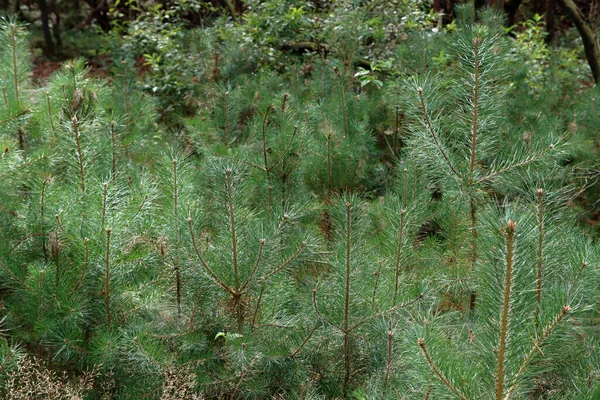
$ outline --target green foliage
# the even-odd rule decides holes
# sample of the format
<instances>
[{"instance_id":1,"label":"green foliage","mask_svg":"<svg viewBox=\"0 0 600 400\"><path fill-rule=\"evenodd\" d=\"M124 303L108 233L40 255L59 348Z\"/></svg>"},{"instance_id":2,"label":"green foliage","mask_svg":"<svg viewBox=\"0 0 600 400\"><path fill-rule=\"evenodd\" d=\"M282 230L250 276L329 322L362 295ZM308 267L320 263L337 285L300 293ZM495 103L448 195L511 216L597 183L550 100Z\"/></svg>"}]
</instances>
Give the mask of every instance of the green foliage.
<instances>
[{"instance_id":1,"label":"green foliage","mask_svg":"<svg viewBox=\"0 0 600 400\"><path fill-rule=\"evenodd\" d=\"M586 103L577 102L571 79L578 65L571 51L546 47L539 18L522 26L514 40L505 33L500 15L485 11L476 25L465 7L451 26L431 28L435 17L421 2L248 2L244 14L218 17L211 27L187 31L185 19L196 3L160 6L116 2L112 11L116 24L107 41L115 50L110 80L97 79L82 59L68 61L38 90L31 84L24 28L11 19L1 23L0 82L6 89L0 113L0 393L7 398L37 397L107 399L261 399L586 398L597 396L599 251L597 241L578 224L580 208L595 203L597 90L577 90ZM299 41L315 43L314 51L297 58L284 47ZM554 62L553 51L568 56Z\"/></svg>"}]
</instances>

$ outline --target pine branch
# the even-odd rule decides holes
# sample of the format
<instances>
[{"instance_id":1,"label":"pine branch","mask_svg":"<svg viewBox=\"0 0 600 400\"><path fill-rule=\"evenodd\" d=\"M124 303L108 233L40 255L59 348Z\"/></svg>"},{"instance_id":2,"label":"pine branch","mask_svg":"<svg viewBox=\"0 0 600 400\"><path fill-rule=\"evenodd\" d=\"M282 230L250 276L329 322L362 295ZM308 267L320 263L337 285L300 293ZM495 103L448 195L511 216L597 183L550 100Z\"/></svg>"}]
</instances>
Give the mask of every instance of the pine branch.
<instances>
[{"instance_id":1,"label":"pine branch","mask_svg":"<svg viewBox=\"0 0 600 400\"><path fill-rule=\"evenodd\" d=\"M271 277L273 275L277 273L283 269L288 265L300 254L302 250L306 247L307 243L306 241L303 241L299 247L296 251L296 252L283 262L283 263L268 274L259 280L259 282L261 282L265 281Z\"/></svg>"},{"instance_id":2,"label":"pine branch","mask_svg":"<svg viewBox=\"0 0 600 400\"><path fill-rule=\"evenodd\" d=\"M477 180L479 184L490 180L500 175L505 173L528 165L540 159L546 155L550 151L555 150L555 145L551 144L545 149L537 153L525 158L517 163L501 168Z\"/></svg>"},{"instance_id":3,"label":"pine branch","mask_svg":"<svg viewBox=\"0 0 600 400\"><path fill-rule=\"evenodd\" d=\"M320 319L324 321L331 326L339 330L343 333L344 331L343 329L339 327L330 320L323 315L321 313L318 307L316 294L317 294L317 288L313 289L312 301L315 312Z\"/></svg>"},{"instance_id":4,"label":"pine branch","mask_svg":"<svg viewBox=\"0 0 600 400\"><path fill-rule=\"evenodd\" d=\"M317 328L319 324L315 324L313 328L309 334L308 334L300 345L300 346L296 348L293 352L289 354L289 357L294 358L302 349L308 342Z\"/></svg>"},{"instance_id":5,"label":"pine branch","mask_svg":"<svg viewBox=\"0 0 600 400\"><path fill-rule=\"evenodd\" d=\"M511 397L514 391L519 385L519 378L527 368L532 359L537 352L540 351L540 347L546 339L550 336L552 332L555 328L567 314L571 311L571 307L567 305L563 307L560 313L552 322L543 332L540 338L536 339L527 355L525 357L518 371L512 379L516 382L510 386L503 400L509 400Z\"/></svg>"},{"instance_id":6,"label":"pine branch","mask_svg":"<svg viewBox=\"0 0 600 400\"><path fill-rule=\"evenodd\" d=\"M192 223L192 219L188 216L187 220L194 250L204 269L212 278L217 285L221 287L224 291L229 293L234 296L236 292L222 281L214 272L208 265L203 258L199 250L193 230Z\"/></svg>"},{"instance_id":7,"label":"pine branch","mask_svg":"<svg viewBox=\"0 0 600 400\"><path fill-rule=\"evenodd\" d=\"M298 130L298 126L294 126L294 130L291 138L283 152L282 152L278 158L271 166L268 170L269 171L273 170L283 159L288 152L292 145Z\"/></svg>"},{"instance_id":8,"label":"pine branch","mask_svg":"<svg viewBox=\"0 0 600 400\"><path fill-rule=\"evenodd\" d=\"M2 260L0 260L0 267L16 281L22 285L25 288L29 290L31 290L31 289L24 281L19 278L6 266Z\"/></svg>"},{"instance_id":9,"label":"pine branch","mask_svg":"<svg viewBox=\"0 0 600 400\"><path fill-rule=\"evenodd\" d=\"M442 155L447 164L450 169L458 178L462 177L458 170L455 168L446 152L442 146L432 125L428 111L426 105L423 94L423 87L418 87L417 89L419 96L421 108L425 117L426 125L433 139L436 146Z\"/></svg>"},{"instance_id":10,"label":"pine branch","mask_svg":"<svg viewBox=\"0 0 600 400\"><path fill-rule=\"evenodd\" d=\"M252 269L251 273L244 282L243 282L239 291L242 292L250 281L252 280L256 272L262 257L264 245L265 245L266 241L265 239L260 239L259 244L259 253Z\"/></svg>"},{"instance_id":11,"label":"pine branch","mask_svg":"<svg viewBox=\"0 0 600 400\"><path fill-rule=\"evenodd\" d=\"M0 120L0 125L3 125L19 118L30 113L32 111L28 109L25 109L14 115L9 117L9 118L2 120Z\"/></svg>"},{"instance_id":12,"label":"pine branch","mask_svg":"<svg viewBox=\"0 0 600 400\"><path fill-rule=\"evenodd\" d=\"M424 296L423 294L419 294L416 298L405 303L398 305L392 307L388 309L370 316L355 324L348 329L348 333L363 325L371 320L378 318L391 312L399 310L407 307L421 300Z\"/></svg>"},{"instance_id":13,"label":"pine branch","mask_svg":"<svg viewBox=\"0 0 600 400\"><path fill-rule=\"evenodd\" d=\"M428 363L432 369L434 373L450 390L452 392L462 400L470 400L456 388L452 384L448 379L439 369L435 364L432 359L425 345L425 338L419 338L418 343Z\"/></svg>"}]
</instances>

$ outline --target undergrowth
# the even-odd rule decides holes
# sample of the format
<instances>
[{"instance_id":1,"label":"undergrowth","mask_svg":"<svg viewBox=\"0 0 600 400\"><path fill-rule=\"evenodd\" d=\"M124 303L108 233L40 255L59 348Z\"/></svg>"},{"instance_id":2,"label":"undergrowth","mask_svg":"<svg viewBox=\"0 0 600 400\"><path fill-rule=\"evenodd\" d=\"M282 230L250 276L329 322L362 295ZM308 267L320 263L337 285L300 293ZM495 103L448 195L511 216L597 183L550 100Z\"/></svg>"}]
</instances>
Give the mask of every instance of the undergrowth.
<instances>
[{"instance_id":1,"label":"undergrowth","mask_svg":"<svg viewBox=\"0 0 600 400\"><path fill-rule=\"evenodd\" d=\"M247 36L226 37L220 21L185 54L181 43L197 33L175 31L158 41L145 42L150 73L136 76L134 44L126 37L109 81L94 77L81 59L69 61L39 89L30 82L26 28L12 18L1 22L0 178L0 390L4 398L106 399L379 398L440 399L596 398L599 394L598 312L600 250L595 239L578 223L577 202L595 183L598 168L592 162L598 89L584 91L587 105L548 83L558 70L545 68L548 51L529 45L540 37L517 36L521 49L514 53L499 16L487 11L475 25L465 9L452 27L441 32L408 31L394 54L371 70L358 69L363 58L373 56L360 46L373 35L389 39L393 34L373 19L364 33L351 28L360 11L347 5L351 11L330 16L340 28L324 23L323 38L329 46L329 56L317 51L282 64L253 52L276 44L274 36L259 42L243 64L236 63ZM279 35L310 22L302 9L284 15L290 25L260 25L260 14L252 13L246 23ZM178 68L203 58L187 75L178 75ZM134 24L130 36L150 34Z\"/></svg>"}]
</instances>

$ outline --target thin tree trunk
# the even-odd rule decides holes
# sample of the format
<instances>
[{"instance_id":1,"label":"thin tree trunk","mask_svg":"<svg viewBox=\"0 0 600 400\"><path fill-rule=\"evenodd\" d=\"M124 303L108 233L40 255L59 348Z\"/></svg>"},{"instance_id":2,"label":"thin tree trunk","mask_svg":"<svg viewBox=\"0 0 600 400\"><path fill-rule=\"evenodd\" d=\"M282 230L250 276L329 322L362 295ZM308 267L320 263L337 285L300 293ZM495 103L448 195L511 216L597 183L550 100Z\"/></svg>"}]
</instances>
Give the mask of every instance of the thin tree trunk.
<instances>
[{"instance_id":1,"label":"thin tree trunk","mask_svg":"<svg viewBox=\"0 0 600 400\"><path fill-rule=\"evenodd\" d=\"M56 45L58 48L62 47L62 41L60 31L60 16L59 12L57 8L57 1L55 0L52 6L52 11L55 17L54 23L53 26L53 32L54 38Z\"/></svg>"},{"instance_id":2,"label":"thin tree trunk","mask_svg":"<svg viewBox=\"0 0 600 400\"><path fill-rule=\"evenodd\" d=\"M585 19L581 11L574 2L573 0L559 0L561 4L565 9L567 13L572 19L582 39L587 60L592 72L594 80L597 85L600 83L600 50L597 35L591 26Z\"/></svg>"},{"instance_id":3,"label":"thin tree trunk","mask_svg":"<svg viewBox=\"0 0 600 400\"><path fill-rule=\"evenodd\" d=\"M522 0L511 0L509 1L505 1L504 8L505 11L507 15L507 26L509 27L514 25L515 23L516 18L516 14L521 4Z\"/></svg>"},{"instance_id":4,"label":"thin tree trunk","mask_svg":"<svg viewBox=\"0 0 600 400\"><path fill-rule=\"evenodd\" d=\"M42 30L44 38L46 45L46 52L48 56L54 54L54 43L52 38L52 34L50 30L49 23L49 17L48 8L46 0L37 0L40 8L42 25Z\"/></svg>"},{"instance_id":5,"label":"thin tree trunk","mask_svg":"<svg viewBox=\"0 0 600 400\"><path fill-rule=\"evenodd\" d=\"M555 0L546 0L546 23L547 35L545 38L545 44L551 44L554 40L556 31L555 12Z\"/></svg>"}]
</instances>

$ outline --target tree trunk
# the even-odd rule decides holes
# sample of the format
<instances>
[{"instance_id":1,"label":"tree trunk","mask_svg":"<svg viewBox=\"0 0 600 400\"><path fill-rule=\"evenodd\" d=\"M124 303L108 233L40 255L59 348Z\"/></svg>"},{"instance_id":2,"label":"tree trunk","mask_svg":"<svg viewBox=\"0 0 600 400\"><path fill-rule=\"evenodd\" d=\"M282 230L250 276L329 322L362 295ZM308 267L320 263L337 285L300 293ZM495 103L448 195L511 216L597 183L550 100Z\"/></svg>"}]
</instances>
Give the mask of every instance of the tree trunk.
<instances>
[{"instance_id":1,"label":"tree trunk","mask_svg":"<svg viewBox=\"0 0 600 400\"><path fill-rule=\"evenodd\" d=\"M504 8L504 10L507 15L507 26L510 27L514 25L516 21L516 14L521 4L522 0L508 0L510 1L505 1Z\"/></svg>"},{"instance_id":2,"label":"tree trunk","mask_svg":"<svg viewBox=\"0 0 600 400\"><path fill-rule=\"evenodd\" d=\"M555 0L546 0L546 23L547 35L545 38L545 44L551 44L554 40L556 32L555 11Z\"/></svg>"},{"instance_id":3,"label":"tree trunk","mask_svg":"<svg viewBox=\"0 0 600 400\"><path fill-rule=\"evenodd\" d=\"M585 19L583 15L573 0L558 0L565 9L567 13L573 20L582 39L587 60L592 72L593 77L597 86L600 82L600 50L596 33Z\"/></svg>"},{"instance_id":4,"label":"tree trunk","mask_svg":"<svg viewBox=\"0 0 600 400\"><path fill-rule=\"evenodd\" d=\"M53 31L54 39L58 48L62 47L62 41L60 31L60 16L59 12L57 8L57 0L55 0L53 4L52 11L55 17L55 19L53 25Z\"/></svg>"},{"instance_id":5,"label":"tree trunk","mask_svg":"<svg viewBox=\"0 0 600 400\"><path fill-rule=\"evenodd\" d=\"M46 46L46 55L54 55L54 43L52 38L52 34L50 30L49 23L49 17L48 8L46 0L37 0L40 8L42 25L42 30Z\"/></svg>"}]
</instances>

